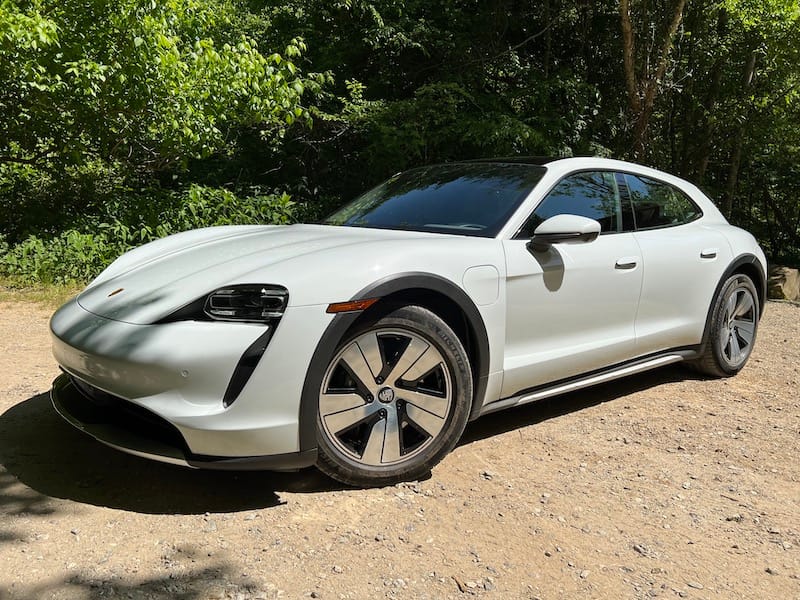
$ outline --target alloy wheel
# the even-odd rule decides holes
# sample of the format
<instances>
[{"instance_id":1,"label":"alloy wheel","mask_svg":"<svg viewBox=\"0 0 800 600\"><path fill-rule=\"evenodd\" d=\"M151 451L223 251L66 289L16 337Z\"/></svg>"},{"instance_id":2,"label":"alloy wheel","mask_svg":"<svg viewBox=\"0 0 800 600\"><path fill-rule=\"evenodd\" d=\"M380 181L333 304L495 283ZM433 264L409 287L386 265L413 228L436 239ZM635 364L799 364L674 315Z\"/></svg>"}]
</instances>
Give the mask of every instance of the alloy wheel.
<instances>
[{"instance_id":1,"label":"alloy wheel","mask_svg":"<svg viewBox=\"0 0 800 600\"><path fill-rule=\"evenodd\" d=\"M724 309L721 325L719 329L719 342L721 351L724 358L731 368L736 368L742 365L747 359L752 349L757 327L757 319L756 302L750 289L744 285L737 285L730 290L725 300Z\"/></svg>"},{"instance_id":2,"label":"alloy wheel","mask_svg":"<svg viewBox=\"0 0 800 600\"><path fill-rule=\"evenodd\" d=\"M453 386L445 358L436 346L415 332L399 328L368 330L344 346L333 359L323 379L319 402L320 422L327 438L340 453L358 464L369 467L381 467L400 464L422 454L445 428L453 400Z\"/></svg>"}]
</instances>

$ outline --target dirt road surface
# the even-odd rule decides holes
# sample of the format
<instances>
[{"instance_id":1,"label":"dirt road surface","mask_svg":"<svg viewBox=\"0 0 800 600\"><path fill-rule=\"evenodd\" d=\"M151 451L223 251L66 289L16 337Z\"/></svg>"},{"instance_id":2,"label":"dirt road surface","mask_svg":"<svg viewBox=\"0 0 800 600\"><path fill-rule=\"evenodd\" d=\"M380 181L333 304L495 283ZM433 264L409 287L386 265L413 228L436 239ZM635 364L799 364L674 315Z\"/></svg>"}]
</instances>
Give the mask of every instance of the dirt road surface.
<instances>
[{"instance_id":1,"label":"dirt road surface","mask_svg":"<svg viewBox=\"0 0 800 600\"><path fill-rule=\"evenodd\" d=\"M800 306L769 303L752 361L738 377L725 380L704 380L677 366L487 417L470 425L460 446L423 481L374 490L343 489L314 470L288 474L200 472L148 462L102 446L63 423L50 406L47 391L58 370L49 352L48 311L30 303L1 303L0 312L0 599L33 598L84 599L105 598L160 599L377 598L721 598L800 599Z\"/></svg>"}]
</instances>

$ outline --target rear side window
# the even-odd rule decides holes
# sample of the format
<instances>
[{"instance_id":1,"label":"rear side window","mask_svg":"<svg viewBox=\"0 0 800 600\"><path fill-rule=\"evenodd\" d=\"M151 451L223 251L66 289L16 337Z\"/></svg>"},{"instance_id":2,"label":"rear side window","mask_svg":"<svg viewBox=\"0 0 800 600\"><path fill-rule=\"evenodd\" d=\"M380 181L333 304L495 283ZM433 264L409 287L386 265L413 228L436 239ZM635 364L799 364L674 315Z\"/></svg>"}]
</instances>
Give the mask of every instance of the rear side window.
<instances>
[{"instance_id":1,"label":"rear side window","mask_svg":"<svg viewBox=\"0 0 800 600\"><path fill-rule=\"evenodd\" d=\"M684 224L699 218L702 214L701 210L683 192L668 184L640 176L625 174L624 178L630 195L630 200L632 204L636 229L649 229Z\"/></svg>"},{"instance_id":2,"label":"rear side window","mask_svg":"<svg viewBox=\"0 0 800 600\"><path fill-rule=\"evenodd\" d=\"M532 237L537 226L550 217L562 214L572 214L587 217L598 221L601 226L601 232L615 232L621 229L621 212L617 185L612 172L583 172L568 176L559 182L541 202L528 220L515 237L519 239Z\"/></svg>"}]
</instances>

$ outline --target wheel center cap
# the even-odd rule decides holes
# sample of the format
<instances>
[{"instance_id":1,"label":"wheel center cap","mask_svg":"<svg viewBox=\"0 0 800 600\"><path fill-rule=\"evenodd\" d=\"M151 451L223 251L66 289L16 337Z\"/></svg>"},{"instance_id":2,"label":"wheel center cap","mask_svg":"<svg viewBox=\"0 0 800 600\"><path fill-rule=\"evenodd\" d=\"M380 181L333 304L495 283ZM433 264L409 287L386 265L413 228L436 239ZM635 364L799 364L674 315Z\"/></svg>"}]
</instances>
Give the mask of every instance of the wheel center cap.
<instances>
[{"instance_id":1,"label":"wheel center cap","mask_svg":"<svg viewBox=\"0 0 800 600\"><path fill-rule=\"evenodd\" d=\"M392 388L388 387L383 387L378 393L378 397L379 401L383 403L388 404L394 401L395 397L395 393Z\"/></svg>"}]
</instances>

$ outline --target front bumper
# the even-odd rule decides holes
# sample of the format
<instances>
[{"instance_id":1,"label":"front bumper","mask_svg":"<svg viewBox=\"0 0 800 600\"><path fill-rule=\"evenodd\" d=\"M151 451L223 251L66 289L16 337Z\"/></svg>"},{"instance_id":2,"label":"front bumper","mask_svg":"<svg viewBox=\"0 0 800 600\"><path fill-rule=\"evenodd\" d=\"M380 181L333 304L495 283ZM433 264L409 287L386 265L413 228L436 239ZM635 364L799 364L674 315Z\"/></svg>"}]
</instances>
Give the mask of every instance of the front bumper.
<instances>
[{"instance_id":1,"label":"front bumper","mask_svg":"<svg viewBox=\"0 0 800 600\"><path fill-rule=\"evenodd\" d=\"M297 468L296 457L300 464L310 464L316 444L301 447L299 438L300 398L311 358L318 339L332 317L317 305L288 309L251 376L234 402L226 407L222 398L243 352L265 331L263 326L236 323L191 321L145 325L133 324L93 315L74 301L61 308L51 319L53 354L64 371L75 379L53 386L53 398L57 411L73 424L103 442L128 452L167 462L212 468ZM175 434L165 446L162 439L155 446L145 427L122 434L127 427L125 419L109 420L107 413L100 417L74 382L91 395L105 395L116 405L147 416L147 422L164 424Z\"/></svg>"},{"instance_id":2,"label":"front bumper","mask_svg":"<svg viewBox=\"0 0 800 600\"><path fill-rule=\"evenodd\" d=\"M163 462L196 468L224 470L295 470L313 465L317 459L316 450L275 455L238 457L234 458L193 454L189 449L180 431L165 420L135 404L111 396L63 374L54 381L51 393L51 400L56 411L73 426L106 445L130 454Z\"/></svg>"}]
</instances>

